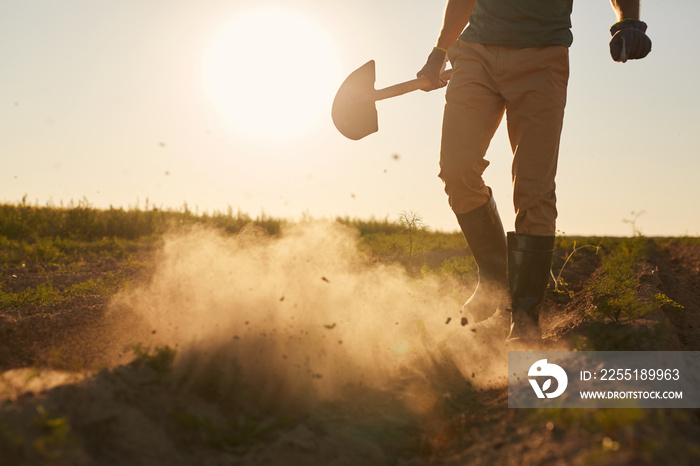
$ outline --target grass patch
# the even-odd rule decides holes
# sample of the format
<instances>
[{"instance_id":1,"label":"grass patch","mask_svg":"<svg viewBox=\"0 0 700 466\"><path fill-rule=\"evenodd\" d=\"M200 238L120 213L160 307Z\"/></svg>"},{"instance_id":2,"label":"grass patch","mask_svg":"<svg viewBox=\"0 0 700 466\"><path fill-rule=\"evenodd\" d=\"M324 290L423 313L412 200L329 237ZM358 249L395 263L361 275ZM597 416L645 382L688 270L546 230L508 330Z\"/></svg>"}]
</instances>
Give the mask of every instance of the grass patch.
<instances>
[{"instance_id":1,"label":"grass patch","mask_svg":"<svg viewBox=\"0 0 700 466\"><path fill-rule=\"evenodd\" d=\"M49 306L61 303L66 299L60 291L55 289L50 281L42 283L35 287L26 290L19 293L5 292L0 289L0 310L14 308L18 308L29 304L39 306Z\"/></svg>"},{"instance_id":2,"label":"grass patch","mask_svg":"<svg viewBox=\"0 0 700 466\"><path fill-rule=\"evenodd\" d=\"M28 305L41 306L53 306L61 304L75 298L86 296L111 296L121 287L128 283L128 278L125 273L115 272L107 272L102 278L92 279L73 285L62 290L57 288L50 280L16 293L3 291L0 287L0 310L15 309Z\"/></svg>"},{"instance_id":3,"label":"grass patch","mask_svg":"<svg viewBox=\"0 0 700 466\"><path fill-rule=\"evenodd\" d=\"M245 226L252 223L275 235L279 233L282 221L263 215L255 219L241 212L234 212L230 206L226 212L203 213L200 215L191 211L186 203L180 210L171 210L154 207L142 210L137 208L128 210L111 207L105 210L93 208L86 200L64 207L29 205L25 197L20 204L0 204L0 234L9 240L26 241L33 244L45 238L61 238L82 241L95 241L105 238L119 238L132 240L162 234L175 228L196 224L208 225L232 233L238 232Z\"/></svg>"}]
</instances>

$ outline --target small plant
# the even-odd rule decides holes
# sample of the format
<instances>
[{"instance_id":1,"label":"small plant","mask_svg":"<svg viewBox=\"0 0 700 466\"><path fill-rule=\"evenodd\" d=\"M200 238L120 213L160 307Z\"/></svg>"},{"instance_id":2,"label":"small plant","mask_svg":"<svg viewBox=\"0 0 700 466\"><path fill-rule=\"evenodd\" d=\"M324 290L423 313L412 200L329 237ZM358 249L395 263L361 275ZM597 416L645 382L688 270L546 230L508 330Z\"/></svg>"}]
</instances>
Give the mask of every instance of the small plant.
<instances>
[{"instance_id":1,"label":"small plant","mask_svg":"<svg viewBox=\"0 0 700 466\"><path fill-rule=\"evenodd\" d=\"M602 273L589 289L594 295L593 301L597 312L617 322L623 319L631 320L643 316L654 308L653 304L642 303L637 296L637 280L636 275L637 263L643 259L646 252L646 241L644 237L639 236L625 241L614 251L602 258Z\"/></svg>"},{"instance_id":2,"label":"small plant","mask_svg":"<svg viewBox=\"0 0 700 466\"><path fill-rule=\"evenodd\" d=\"M555 278L553 270L554 269L550 268L550 274L554 281L554 292L561 293L566 293L569 297L573 297L573 291L568 290L566 282L562 279L562 274L566 266L575 253L581 250L588 248L594 248L596 252L596 256L599 252L601 247L600 243L596 245L589 244L577 247L576 242L574 240L572 251L565 256L565 260L556 277ZM563 290L559 288L563 288Z\"/></svg>"},{"instance_id":3,"label":"small plant","mask_svg":"<svg viewBox=\"0 0 700 466\"><path fill-rule=\"evenodd\" d=\"M662 293L658 293L653 296L654 304L661 309L666 312L679 312L685 310L685 307L667 296L666 294Z\"/></svg>"},{"instance_id":4,"label":"small plant","mask_svg":"<svg viewBox=\"0 0 700 466\"><path fill-rule=\"evenodd\" d=\"M622 222L630 225L632 229L633 237L642 236L641 230L637 228L637 221L640 217L646 213L644 210L636 212L634 211L631 212L632 219L623 219Z\"/></svg>"},{"instance_id":5,"label":"small plant","mask_svg":"<svg viewBox=\"0 0 700 466\"><path fill-rule=\"evenodd\" d=\"M427 227L423 222L422 217L414 211L402 211L399 215L399 223L408 237L408 250L409 254L408 263L408 268L409 274L413 273L412 267L413 263L413 256L415 244L420 236L427 231Z\"/></svg>"},{"instance_id":6,"label":"small plant","mask_svg":"<svg viewBox=\"0 0 700 466\"><path fill-rule=\"evenodd\" d=\"M249 416L243 415L228 419L224 425L217 425L213 420L206 416L198 416L185 411L176 411L171 413L171 417L181 424L197 432L200 439L209 445L220 450L232 451L238 453L246 453L259 444L269 435L290 424L290 420L286 419L262 421Z\"/></svg>"},{"instance_id":7,"label":"small plant","mask_svg":"<svg viewBox=\"0 0 700 466\"><path fill-rule=\"evenodd\" d=\"M33 448L43 459L49 463L57 460L63 456L66 450L72 446L71 430L69 421L67 417L59 418L53 417L40 405L36 408L39 416L34 423L41 429L42 434L32 442Z\"/></svg>"},{"instance_id":8,"label":"small plant","mask_svg":"<svg viewBox=\"0 0 700 466\"><path fill-rule=\"evenodd\" d=\"M139 343L131 347L131 349L137 358L136 364L148 367L161 375L167 374L171 370L177 351L167 346L156 346L152 351L149 346L145 348Z\"/></svg>"}]
</instances>

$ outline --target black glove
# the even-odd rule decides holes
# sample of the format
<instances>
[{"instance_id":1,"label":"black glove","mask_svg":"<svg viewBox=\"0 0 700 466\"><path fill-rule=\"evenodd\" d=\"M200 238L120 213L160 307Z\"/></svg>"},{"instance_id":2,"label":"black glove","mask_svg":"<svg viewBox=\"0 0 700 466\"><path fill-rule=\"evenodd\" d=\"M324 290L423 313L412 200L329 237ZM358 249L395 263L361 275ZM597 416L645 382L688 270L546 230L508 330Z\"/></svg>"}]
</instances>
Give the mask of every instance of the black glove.
<instances>
[{"instance_id":1,"label":"black glove","mask_svg":"<svg viewBox=\"0 0 700 466\"><path fill-rule=\"evenodd\" d=\"M415 76L420 77L424 76L430 79L431 84L421 90L425 91L431 91L443 87L447 84L447 80L442 79L440 76L441 72L444 70L446 51L435 46L431 52L424 67Z\"/></svg>"},{"instance_id":2,"label":"black glove","mask_svg":"<svg viewBox=\"0 0 700 466\"><path fill-rule=\"evenodd\" d=\"M651 39L645 34L647 26L644 22L637 20L627 19L613 25L610 29L611 35L613 36L610 42L610 52L614 61L625 63L628 59L640 59L646 57L651 50Z\"/></svg>"}]
</instances>

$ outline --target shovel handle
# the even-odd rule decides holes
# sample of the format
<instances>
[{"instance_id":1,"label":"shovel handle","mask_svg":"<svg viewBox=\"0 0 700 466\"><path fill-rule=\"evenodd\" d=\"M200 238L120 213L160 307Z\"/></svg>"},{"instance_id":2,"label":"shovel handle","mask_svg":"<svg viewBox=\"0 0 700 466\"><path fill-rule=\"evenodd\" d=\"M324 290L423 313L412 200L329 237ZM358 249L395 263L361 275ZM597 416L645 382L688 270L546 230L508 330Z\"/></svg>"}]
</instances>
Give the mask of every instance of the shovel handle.
<instances>
[{"instance_id":1,"label":"shovel handle","mask_svg":"<svg viewBox=\"0 0 700 466\"><path fill-rule=\"evenodd\" d=\"M378 101L398 96L421 89L428 87L431 83L429 78L422 76L422 77L400 83L381 89L375 90L373 100ZM441 78L445 80L449 80L453 71L451 70L446 70L441 73Z\"/></svg>"}]
</instances>

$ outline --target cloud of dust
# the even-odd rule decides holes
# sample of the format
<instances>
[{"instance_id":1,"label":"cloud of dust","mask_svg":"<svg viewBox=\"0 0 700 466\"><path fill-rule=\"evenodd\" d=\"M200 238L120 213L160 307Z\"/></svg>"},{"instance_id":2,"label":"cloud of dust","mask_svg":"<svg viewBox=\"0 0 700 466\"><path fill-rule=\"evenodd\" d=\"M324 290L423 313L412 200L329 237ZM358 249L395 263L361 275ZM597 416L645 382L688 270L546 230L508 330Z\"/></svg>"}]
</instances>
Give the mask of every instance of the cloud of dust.
<instances>
[{"instance_id":1,"label":"cloud of dust","mask_svg":"<svg viewBox=\"0 0 700 466\"><path fill-rule=\"evenodd\" d=\"M505 376L506 354L502 332L495 335L458 325L463 296L458 283L447 277L411 278L401 266L371 263L357 248L358 232L338 223L311 221L286 226L279 238L271 237L250 226L233 237L204 227L167 236L151 282L118 297L113 306L134 316L140 325L130 327L129 338L150 345L168 345L178 350L174 368L176 379L181 386L202 391L237 404L305 406L315 401L337 399L345 386L363 386L378 390L395 390L417 410L428 410L439 395L444 367L456 368L452 383L476 386L486 386ZM453 322L445 325L448 316Z\"/></svg>"}]
</instances>

